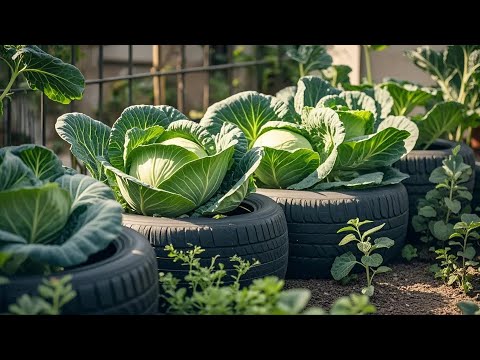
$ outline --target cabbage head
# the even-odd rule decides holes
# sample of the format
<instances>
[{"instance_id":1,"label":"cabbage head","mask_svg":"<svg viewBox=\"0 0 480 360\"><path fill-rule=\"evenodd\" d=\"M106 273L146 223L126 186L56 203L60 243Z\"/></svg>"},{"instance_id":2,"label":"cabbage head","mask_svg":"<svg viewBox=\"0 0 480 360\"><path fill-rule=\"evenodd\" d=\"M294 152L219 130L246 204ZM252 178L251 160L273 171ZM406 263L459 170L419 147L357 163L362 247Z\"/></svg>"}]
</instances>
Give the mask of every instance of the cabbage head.
<instances>
[{"instance_id":1,"label":"cabbage head","mask_svg":"<svg viewBox=\"0 0 480 360\"><path fill-rule=\"evenodd\" d=\"M42 146L31 144L0 148L0 272L9 275L16 273L45 273L85 262L89 256L106 248L122 231L121 220L122 208L115 200L112 190L106 185L88 176L77 174L71 169L64 168L61 162L52 151Z\"/></svg>"},{"instance_id":2,"label":"cabbage head","mask_svg":"<svg viewBox=\"0 0 480 360\"><path fill-rule=\"evenodd\" d=\"M176 217L185 214L197 216L227 213L237 208L247 195L254 190L253 173L258 166L262 157L262 149L257 148L248 150L247 140L243 132L234 124L223 124L214 135L198 123L188 120L186 116L171 106L134 105L124 110L112 128L82 113L67 113L58 118L56 125L57 132L64 140L71 144L71 151L76 158L83 162L92 176L110 185L114 191L117 199L127 211L148 216Z\"/></svg>"}]
</instances>

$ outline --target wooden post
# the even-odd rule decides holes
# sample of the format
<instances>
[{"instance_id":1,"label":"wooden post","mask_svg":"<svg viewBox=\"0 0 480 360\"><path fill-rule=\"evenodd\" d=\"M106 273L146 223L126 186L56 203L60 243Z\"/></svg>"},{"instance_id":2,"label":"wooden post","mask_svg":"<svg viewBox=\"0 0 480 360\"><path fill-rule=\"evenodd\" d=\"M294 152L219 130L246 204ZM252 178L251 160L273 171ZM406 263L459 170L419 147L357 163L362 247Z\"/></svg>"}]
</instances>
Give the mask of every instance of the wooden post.
<instances>
[{"instance_id":1,"label":"wooden post","mask_svg":"<svg viewBox=\"0 0 480 360\"><path fill-rule=\"evenodd\" d=\"M151 72L153 73L161 70L161 45L152 45L152 65ZM154 104L154 105L158 105L163 104L162 99L162 91L161 83L162 77L158 76L153 76L153 81Z\"/></svg>"}]
</instances>

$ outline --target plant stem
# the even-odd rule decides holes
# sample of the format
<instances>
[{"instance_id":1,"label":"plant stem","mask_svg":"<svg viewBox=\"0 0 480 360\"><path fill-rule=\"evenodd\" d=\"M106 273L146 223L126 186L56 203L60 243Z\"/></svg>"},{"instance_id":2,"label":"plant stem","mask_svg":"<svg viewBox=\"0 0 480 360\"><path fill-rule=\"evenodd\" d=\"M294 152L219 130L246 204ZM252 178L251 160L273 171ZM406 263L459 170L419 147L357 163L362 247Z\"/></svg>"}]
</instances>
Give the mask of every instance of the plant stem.
<instances>
[{"instance_id":1,"label":"plant stem","mask_svg":"<svg viewBox=\"0 0 480 360\"><path fill-rule=\"evenodd\" d=\"M453 197L453 190L455 186L455 181L451 179L449 197L450 201L452 201ZM445 221L446 224L448 224L449 220L450 213L450 209L447 207L447 213Z\"/></svg>"},{"instance_id":2,"label":"plant stem","mask_svg":"<svg viewBox=\"0 0 480 360\"><path fill-rule=\"evenodd\" d=\"M467 129L466 143L470 146L471 141L472 137L472 128L470 125Z\"/></svg>"},{"instance_id":3,"label":"plant stem","mask_svg":"<svg viewBox=\"0 0 480 360\"><path fill-rule=\"evenodd\" d=\"M366 268L367 283L367 287L369 287L371 285L371 281L370 276L369 266L364 267Z\"/></svg>"},{"instance_id":4,"label":"plant stem","mask_svg":"<svg viewBox=\"0 0 480 360\"><path fill-rule=\"evenodd\" d=\"M371 84L373 83L372 78L371 66L370 51L367 45L363 45L364 52L365 56L365 60L367 75L367 81L370 85Z\"/></svg>"},{"instance_id":5,"label":"plant stem","mask_svg":"<svg viewBox=\"0 0 480 360\"><path fill-rule=\"evenodd\" d=\"M465 262L466 264L465 257L465 252L467 244L467 242L469 234L469 230L467 230L464 239L463 248L462 250L464 255L462 257L462 286L465 294L466 292L465 285L466 273L466 269Z\"/></svg>"},{"instance_id":6,"label":"plant stem","mask_svg":"<svg viewBox=\"0 0 480 360\"><path fill-rule=\"evenodd\" d=\"M304 67L302 63L299 63L299 71L300 77L306 76L305 75Z\"/></svg>"},{"instance_id":7,"label":"plant stem","mask_svg":"<svg viewBox=\"0 0 480 360\"><path fill-rule=\"evenodd\" d=\"M13 71L11 78L9 82L5 88L3 92L0 96L0 103L6 97L9 91L13 85L15 80L20 72L16 71L14 73Z\"/></svg>"}]
</instances>

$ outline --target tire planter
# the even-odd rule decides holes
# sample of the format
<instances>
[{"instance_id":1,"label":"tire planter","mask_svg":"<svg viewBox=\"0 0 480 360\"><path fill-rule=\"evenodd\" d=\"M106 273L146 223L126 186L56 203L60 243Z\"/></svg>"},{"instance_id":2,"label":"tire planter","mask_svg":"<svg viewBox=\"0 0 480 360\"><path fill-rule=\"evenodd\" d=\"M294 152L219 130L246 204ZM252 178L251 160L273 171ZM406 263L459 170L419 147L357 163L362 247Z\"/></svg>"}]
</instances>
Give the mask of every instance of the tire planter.
<instances>
[{"instance_id":1,"label":"tire planter","mask_svg":"<svg viewBox=\"0 0 480 360\"><path fill-rule=\"evenodd\" d=\"M424 197L427 192L434 188L434 184L429 182L429 176L434 169L442 165L442 161L452 153L452 149L458 144L456 142L440 139L435 141L429 150L413 150L405 157L393 165L399 170L411 176L403 182L407 190L409 199L410 215L409 221L411 224L411 218L417 214L416 204L419 199ZM462 142L459 154L463 159L465 163L471 166L475 170L475 156L473 150L467 145ZM471 179L463 185L467 187L469 191L473 191L475 182L475 172L473 172ZM411 225L409 225L408 236L408 240L414 240L419 237Z\"/></svg>"},{"instance_id":2,"label":"tire planter","mask_svg":"<svg viewBox=\"0 0 480 360\"><path fill-rule=\"evenodd\" d=\"M177 250L188 250L192 248L188 243L201 246L205 251L198 256L203 266L210 266L211 258L218 255L217 263L223 263L227 272L224 283L229 283L230 274L236 274L233 265L229 260L230 256L236 255L249 260L255 259L260 261L260 265L254 267L242 277L242 286L251 283L254 279L272 275L284 279L287 268L288 256L288 236L285 216L281 208L273 201L267 197L257 194L253 194L244 200L241 206L244 210L220 219L215 219L203 217L191 218L176 218L150 217L138 215L124 214L123 219L123 224L143 234L154 248L158 262L158 272L170 272L182 281L187 273L186 267L168 257L164 249L165 245L172 243Z\"/></svg>"},{"instance_id":3,"label":"tire planter","mask_svg":"<svg viewBox=\"0 0 480 360\"><path fill-rule=\"evenodd\" d=\"M360 254L355 242L342 246L337 245L345 234L336 234L337 230L345 226L347 221L352 218L356 218L373 220L371 227L386 223L383 229L377 233L378 237L385 236L392 238L396 243L392 248L379 251L387 263L399 254L405 242L408 217L408 199L405 187L401 184L397 184L378 188L336 192L332 191L320 192L268 189L258 189L257 192L270 197L283 207L287 220L289 233L289 263L286 278L308 279L313 278L331 278L330 270L336 256L351 250L356 255Z\"/></svg>"},{"instance_id":4,"label":"tire planter","mask_svg":"<svg viewBox=\"0 0 480 360\"><path fill-rule=\"evenodd\" d=\"M158 297L158 276L155 255L150 246L143 236L129 229L124 227L123 233L104 250L91 256L85 264L51 275L56 276L72 275L72 286L77 293L76 297L62 308L62 314L152 314L157 311ZM17 298L24 294L37 295L37 287L43 277L35 275L36 276L18 276L9 278L10 282L0 287L0 312L7 312L10 304L15 303Z\"/></svg>"}]
</instances>

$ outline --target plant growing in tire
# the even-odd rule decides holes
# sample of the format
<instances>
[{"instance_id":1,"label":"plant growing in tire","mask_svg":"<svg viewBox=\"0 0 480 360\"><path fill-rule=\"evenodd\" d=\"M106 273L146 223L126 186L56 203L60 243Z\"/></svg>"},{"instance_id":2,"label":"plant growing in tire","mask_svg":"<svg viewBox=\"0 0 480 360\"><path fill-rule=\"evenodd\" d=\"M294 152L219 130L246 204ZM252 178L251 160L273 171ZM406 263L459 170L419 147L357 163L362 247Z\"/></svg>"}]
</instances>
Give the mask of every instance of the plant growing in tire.
<instances>
[{"instance_id":1,"label":"plant growing in tire","mask_svg":"<svg viewBox=\"0 0 480 360\"><path fill-rule=\"evenodd\" d=\"M183 277L184 268L168 261L164 246L171 243L178 249L187 249L187 243L200 245L207 250L202 255L204 263L217 254L224 259L236 254L259 260L261 264L251 273L253 277L261 277L271 273L283 278L286 269L288 245L285 221L281 209L268 198L252 194L255 189L252 173L258 168L264 151L259 148L249 149L246 137L238 127L232 124L221 124L212 131L190 120L183 114L171 106L134 105L125 109L112 128L84 114L70 113L61 116L57 121L56 128L59 135L72 145L71 150L78 160L84 163L92 176L110 186L124 209L123 223L147 236L157 253L159 271L172 271L177 277ZM90 137L93 130L97 136Z\"/></svg>"},{"instance_id":2,"label":"plant growing in tire","mask_svg":"<svg viewBox=\"0 0 480 360\"><path fill-rule=\"evenodd\" d=\"M405 117L395 116L384 118L380 103L366 94L356 91L340 91L319 77L307 76L300 79L295 96L287 103L274 97L250 91L237 94L210 106L200 124L214 132L223 124L235 124L243 131L251 148L263 147L264 155L254 174L261 193L273 198L284 207L290 230L290 248L289 277L327 277L332 263L339 251L337 237L331 223L344 223L356 214L360 217L371 217L374 211L376 221L396 218L384 235L395 238L398 244L391 252L392 256L399 251L405 236L404 229L407 225L405 191L401 185L386 187L400 182L408 176L392 168L393 164L412 149L418 135L415 124ZM358 208L353 209L352 203L360 197ZM381 190L357 191L381 186ZM335 192L336 189L342 189L341 193ZM310 190L300 192L290 190ZM382 203L389 201L389 205Z\"/></svg>"},{"instance_id":3,"label":"plant growing in tire","mask_svg":"<svg viewBox=\"0 0 480 360\"><path fill-rule=\"evenodd\" d=\"M149 280L136 291L132 291L132 283L127 281L122 285L132 294L124 301L132 303L148 289L151 298L142 298L142 305L133 310L118 299L106 305L94 292L98 291L103 296L112 298L112 288L119 275L129 275L132 270L151 274L153 252L139 253L146 242L143 238L126 234L121 225L121 206L115 201L111 188L90 177L74 173L73 169L65 169L52 151L42 146L28 144L19 146L0 148L0 273L9 280L1 285L0 311L4 312L9 304L23 293L33 293L44 275L71 275L73 288L80 295L65 306L66 313L116 313L130 309L132 313L146 311L148 306L155 302L158 284ZM120 266L130 266L122 271L112 262L116 258ZM119 247L126 248L126 254L120 254ZM134 250L140 251L137 256L130 254ZM131 241L135 245L127 247Z\"/></svg>"}]
</instances>

